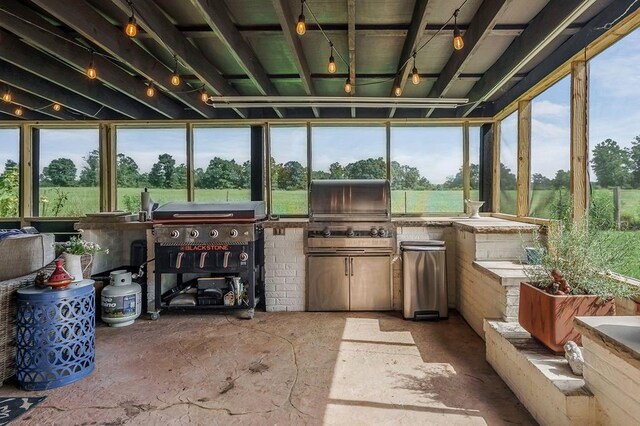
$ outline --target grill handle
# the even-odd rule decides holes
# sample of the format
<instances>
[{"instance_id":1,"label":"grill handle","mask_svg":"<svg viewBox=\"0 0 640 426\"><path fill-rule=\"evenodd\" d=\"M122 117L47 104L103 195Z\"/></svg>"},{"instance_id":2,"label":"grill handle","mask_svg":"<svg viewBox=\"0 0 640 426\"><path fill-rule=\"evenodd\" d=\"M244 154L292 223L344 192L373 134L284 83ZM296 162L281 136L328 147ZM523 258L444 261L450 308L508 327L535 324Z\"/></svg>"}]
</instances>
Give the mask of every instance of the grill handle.
<instances>
[{"instance_id":1,"label":"grill handle","mask_svg":"<svg viewBox=\"0 0 640 426\"><path fill-rule=\"evenodd\" d=\"M172 216L173 218L186 219L210 218L230 218L235 215L232 213L222 213L218 214L210 213L203 213L199 214L195 213L184 214L180 213L174 213Z\"/></svg>"},{"instance_id":2,"label":"grill handle","mask_svg":"<svg viewBox=\"0 0 640 426\"><path fill-rule=\"evenodd\" d=\"M348 276L348 258L346 257L344 258L345 268L345 276Z\"/></svg>"}]
</instances>

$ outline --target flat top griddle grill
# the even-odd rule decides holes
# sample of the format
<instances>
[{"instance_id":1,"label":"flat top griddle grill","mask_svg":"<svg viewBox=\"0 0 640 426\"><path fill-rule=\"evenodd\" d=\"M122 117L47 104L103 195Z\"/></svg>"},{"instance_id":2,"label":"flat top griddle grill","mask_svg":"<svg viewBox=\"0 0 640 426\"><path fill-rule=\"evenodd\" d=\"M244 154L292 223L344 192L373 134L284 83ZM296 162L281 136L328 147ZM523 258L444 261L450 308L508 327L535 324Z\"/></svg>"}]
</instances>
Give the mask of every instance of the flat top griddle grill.
<instances>
[{"instance_id":1,"label":"flat top griddle grill","mask_svg":"<svg viewBox=\"0 0 640 426\"><path fill-rule=\"evenodd\" d=\"M153 212L153 222L156 223L225 223L249 223L266 219L265 204L263 201L251 201L249 202L232 202L212 203L190 202L178 203L174 202L165 204L161 206Z\"/></svg>"}]
</instances>

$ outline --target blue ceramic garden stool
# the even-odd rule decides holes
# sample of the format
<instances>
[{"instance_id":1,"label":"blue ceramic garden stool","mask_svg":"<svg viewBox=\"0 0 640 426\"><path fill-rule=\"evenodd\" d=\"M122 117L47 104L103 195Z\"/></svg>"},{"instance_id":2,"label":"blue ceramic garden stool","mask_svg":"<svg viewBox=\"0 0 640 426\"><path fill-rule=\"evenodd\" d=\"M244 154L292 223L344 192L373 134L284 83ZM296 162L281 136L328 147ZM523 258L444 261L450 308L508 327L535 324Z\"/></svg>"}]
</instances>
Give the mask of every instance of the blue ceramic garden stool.
<instances>
[{"instance_id":1,"label":"blue ceramic garden stool","mask_svg":"<svg viewBox=\"0 0 640 426\"><path fill-rule=\"evenodd\" d=\"M16 361L17 379L24 390L45 390L69 384L86 376L94 369L95 351L95 293L93 280L84 280L59 290L48 287L29 286L18 290L17 306Z\"/></svg>"}]
</instances>

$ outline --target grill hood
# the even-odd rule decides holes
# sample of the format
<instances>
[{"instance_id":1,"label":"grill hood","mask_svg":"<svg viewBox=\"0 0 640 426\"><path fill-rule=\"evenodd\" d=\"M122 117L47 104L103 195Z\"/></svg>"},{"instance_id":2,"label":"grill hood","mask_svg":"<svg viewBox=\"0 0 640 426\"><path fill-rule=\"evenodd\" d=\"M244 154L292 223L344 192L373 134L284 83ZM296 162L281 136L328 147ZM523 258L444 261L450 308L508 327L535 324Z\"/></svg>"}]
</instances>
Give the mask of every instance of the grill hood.
<instances>
[{"instance_id":1,"label":"grill hood","mask_svg":"<svg viewBox=\"0 0 640 426\"><path fill-rule=\"evenodd\" d=\"M391 217L390 190L389 180L312 180L309 187L309 220L315 222L365 221L369 222L390 221Z\"/></svg>"}]
</instances>

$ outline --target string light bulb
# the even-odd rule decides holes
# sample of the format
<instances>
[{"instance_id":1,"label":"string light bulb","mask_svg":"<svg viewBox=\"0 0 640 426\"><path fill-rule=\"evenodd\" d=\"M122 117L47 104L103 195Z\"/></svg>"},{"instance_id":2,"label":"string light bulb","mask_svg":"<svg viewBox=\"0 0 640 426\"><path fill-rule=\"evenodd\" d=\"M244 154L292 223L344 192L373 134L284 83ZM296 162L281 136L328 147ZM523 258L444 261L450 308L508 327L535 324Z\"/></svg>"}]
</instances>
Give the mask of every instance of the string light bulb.
<instances>
[{"instance_id":1,"label":"string light bulb","mask_svg":"<svg viewBox=\"0 0 640 426\"><path fill-rule=\"evenodd\" d=\"M18 106L15 110L14 112L16 114L14 115L21 116L23 115L23 111L22 107Z\"/></svg>"},{"instance_id":2,"label":"string light bulb","mask_svg":"<svg viewBox=\"0 0 640 426\"><path fill-rule=\"evenodd\" d=\"M10 91L6 90L2 97L3 102L10 103L12 99L12 95L11 95Z\"/></svg>"},{"instance_id":3,"label":"string light bulb","mask_svg":"<svg viewBox=\"0 0 640 426\"><path fill-rule=\"evenodd\" d=\"M344 91L349 94L352 92L352 86L351 81L349 77L347 77L346 80L344 87Z\"/></svg>"},{"instance_id":4,"label":"string light bulb","mask_svg":"<svg viewBox=\"0 0 640 426\"><path fill-rule=\"evenodd\" d=\"M173 74L170 81L173 86L179 86L181 82L180 75L179 77L178 70L178 63L177 56L174 56L175 61L175 65Z\"/></svg>"},{"instance_id":5,"label":"string light bulb","mask_svg":"<svg viewBox=\"0 0 640 426\"><path fill-rule=\"evenodd\" d=\"M52 109L57 112L59 112L62 108L60 104L56 102L54 102L52 106Z\"/></svg>"},{"instance_id":6,"label":"string light bulb","mask_svg":"<svg viewBox=\"0 0 640 426\"><path fill-rule=\"evenodd\" d=\"M330 74L336 73L337 69L337 67L333 54L333 43L330 43L330 55L327 69Z\"/></svg>"},{"instance_id":7,"label":"string light bulb","mask_svg":"<svg viewBox=\"0 0 640 426\"><path fill-rule=\"evenodd\" d=\"M125 34L130 37L132 38L136 36L138 31L138 28L136 20L132 9L132 14L128 21L128 22L125 28Z\"/></svg>"},{"instance_id":8,"label":"string light bulb","mask_svg":"<svg viewBox=\"0 0 640 426\"><path fill-rule=\"evenodd\" d=\"M400 85L396 85L394 88L394 95L397 97L401 96L402 93L402 89Z\"/></svg>"},{"instance_id":9,"label":"string light bulb","mask_svg":"<svg viewBox=\"0 0 640 426\"><path fill-rule=\"evenodd\" d=\"M209 96L204 87L201 89L200 96L200 97L203 103L207 103L209 100Z\"/></svg>"},{"instance_id":10,"label":"string light bulb","mask_svg":"<svg viewBox=\"0 0 640 426\"><path fill-rule=\"evenodd\" d=\"M411 76L411 80L414 85L418 85L420 82L420 76L417 69L416 64L416 56L415 52L413 56L414 62Z\"/></svg>"},{"instance_id":11,"label":"string light bulb","mask_svg":"<svg viewBox=\"0 0 640 426\"><path fill-rule=\"evenodd\" d=\"M304 12L304 4L305 0L301 0L301 12L298 18L298 20L296 26L296 31L298 35L304 35L306 32L306 26Z\"/></svg>"},{"instance_id":12,"label":"string light bulb","mask_svg":"<svg viewBox=\"0 0 640 426\"><path fill-rule=\"evenodd\" d=\"M91 57L89 65L86 71L86 74L89 79L96 79L97 77L97 71L94 65L93 53L93 49L91 52Z\"/></svg>"},{"instance_id":13,"label":"string light bulb","mask_svg":"<svg viewBox=\"0 0 640 426\"><path fill-rule=\"evenodd\" d=\"M462 36L460 30L457 25L457 17L459 12L458 8L454 13L454 20L453 41L453 45L455 50L461 50L464 46L464 41Z\"/></svg>"},{"instance_id":14,"label":"string light bulb","mask_svg":"<svg viewBox=\"0 0 640 426\"><path fill-rule=\"evenodd\" d=\"M155 96L156 90L152 82L151 82L146 89L146 95L147 97L151 97Z\"/></svg>"}]
</instances>

